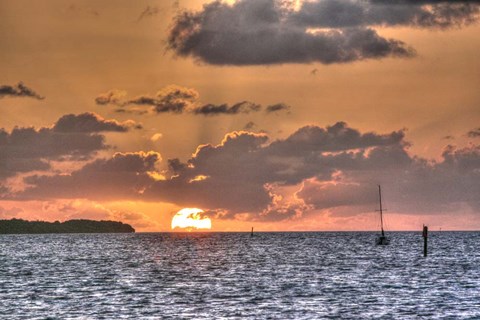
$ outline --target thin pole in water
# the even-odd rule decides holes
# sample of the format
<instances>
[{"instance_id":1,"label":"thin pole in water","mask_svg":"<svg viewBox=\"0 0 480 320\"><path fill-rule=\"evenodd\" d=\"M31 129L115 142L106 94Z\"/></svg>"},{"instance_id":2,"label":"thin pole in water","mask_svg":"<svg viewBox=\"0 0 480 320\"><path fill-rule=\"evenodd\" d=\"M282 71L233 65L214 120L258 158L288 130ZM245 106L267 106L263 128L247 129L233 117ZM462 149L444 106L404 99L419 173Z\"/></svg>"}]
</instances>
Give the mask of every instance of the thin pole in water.
<instances>
[{"instance_id":1,"label":"thin pole in water","mask_svg":"<svg viewBox=\"0 0 480 320\"><path fill-rule=\"evenodd\" d=\"M382 186L378 185L379 193L380 212L381 224L381 232L382 236L384 236L383 221L383 211L382 204L381 191L381 187Z\"/></svg>"},{"instance_id":2,"label":"thin pole in water","mask_svg":"<svg viewBox=\"0 0 480 320\"><path fill-rule=\"evenodd\" d=\"M253 230L254 228L252 226L251 232L251 236L253 236Z\"/></svg>"},{"instance_id":3,"label":"thin pole in water","mask_svg":"<svg viewBox=\"0 0 480 320\"><path fill-rule=\"evenodd\" d=\"M425 226L424 224L423 229L424 246L424 257L427 257L427 247L428 231L428 226Z\"/></svg>"}]
</instances>

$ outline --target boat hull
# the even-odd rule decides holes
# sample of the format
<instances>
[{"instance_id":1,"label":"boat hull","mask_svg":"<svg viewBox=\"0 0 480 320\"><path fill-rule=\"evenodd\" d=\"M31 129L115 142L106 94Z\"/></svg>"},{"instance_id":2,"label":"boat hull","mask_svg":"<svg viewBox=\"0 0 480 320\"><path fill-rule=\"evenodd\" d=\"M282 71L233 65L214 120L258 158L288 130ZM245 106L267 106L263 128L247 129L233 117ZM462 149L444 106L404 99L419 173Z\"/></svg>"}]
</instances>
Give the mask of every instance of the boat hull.
<instances>
[{"instance_id":1,"label":"boat hull","mask_svg":"<svg viewBox=\"0 0 480 320\"><path fill-rule=\"evenodd\" d=\"M376 240L376 245L389 245L390 241L387 237L383 236L379 236Z\"/></svg>"}]
</instances>

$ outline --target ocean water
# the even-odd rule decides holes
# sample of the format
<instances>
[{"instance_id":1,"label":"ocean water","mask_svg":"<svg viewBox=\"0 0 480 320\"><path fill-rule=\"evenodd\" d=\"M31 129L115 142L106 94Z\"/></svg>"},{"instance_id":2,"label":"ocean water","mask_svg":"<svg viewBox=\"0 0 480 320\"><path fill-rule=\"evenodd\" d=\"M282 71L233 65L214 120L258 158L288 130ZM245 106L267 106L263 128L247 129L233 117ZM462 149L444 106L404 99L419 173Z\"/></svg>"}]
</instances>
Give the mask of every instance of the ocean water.
<instances>
[{"instance_id":1,"label":"ocean water","mask_svg":"<svg viewBox=\"0 0 480 320\"><path fill-rule=\"evenodd\" d=\"M423 258L423 240L420 232L390 233L392 243L388 246L374 246L376 233L358 232L319 233L256 233L251 238L249 233L203 233L175 234L171 233L35 235L0 235L0 319L207 319L230 318L279 319L480 319L480 232L431 232L429 240L430 255Z\"/></svg>"}]
</instances>

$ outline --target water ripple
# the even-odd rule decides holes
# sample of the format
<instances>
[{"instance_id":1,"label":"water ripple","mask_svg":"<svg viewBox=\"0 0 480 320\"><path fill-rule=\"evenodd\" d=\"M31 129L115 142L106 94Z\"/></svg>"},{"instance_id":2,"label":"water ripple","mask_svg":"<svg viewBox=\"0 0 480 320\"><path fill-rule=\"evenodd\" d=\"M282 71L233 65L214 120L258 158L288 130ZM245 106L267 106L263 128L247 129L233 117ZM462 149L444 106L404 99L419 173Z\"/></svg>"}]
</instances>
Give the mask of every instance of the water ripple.
<instances>
[{"instance_id":1,"label":"water ripple","mask_svg":"<svg viewBox=\"0 0 480 320\"><path fill-rule=\"evenodd\" d=\"M420 233L393 233L391 246L374 246L375 233L256 233L253 238L247 233L136 234L4 235L0 237L0 314L9 315L8 319L180 319L184 318L207 319L217 318L300 319L324 318L329 319L387 318L414 319L467 319L480 318L480 253L476 249L480 240L480 232L452 232L432 233L429 239L430 255L425 259L422 255L422 239Z\"/></svg>"}]
</instances>

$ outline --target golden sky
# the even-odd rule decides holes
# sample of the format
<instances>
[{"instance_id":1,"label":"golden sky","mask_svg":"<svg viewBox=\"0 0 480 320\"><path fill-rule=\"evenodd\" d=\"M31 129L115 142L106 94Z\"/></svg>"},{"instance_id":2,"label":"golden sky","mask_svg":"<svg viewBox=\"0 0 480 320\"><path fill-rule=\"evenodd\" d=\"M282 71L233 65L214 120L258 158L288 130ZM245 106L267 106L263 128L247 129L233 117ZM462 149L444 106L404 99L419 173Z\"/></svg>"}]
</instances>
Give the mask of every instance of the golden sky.
<instances>
[{"instance_id":1,"label":"golden sky","mask_svg":"<svg viewBox=\"0 0 480 320\"><path fill-rule=\"evenodd\" d=\"M398 1L395 5L384 1L317 0L289 6L273 0L244 0L212 3L208 1L29 1L5 0L0 3L0 143L0 218L59 220L75 218L112 219L130 223L139 231L169 231L172 216L183 207L201 207L212 219L213 231L283 230L377 230L377 183L383 186L390 230L417 230L422 223L444 229L478 229L480 209L480 118L479 5L472 1Z\"/></svg>"}]
</instances>

